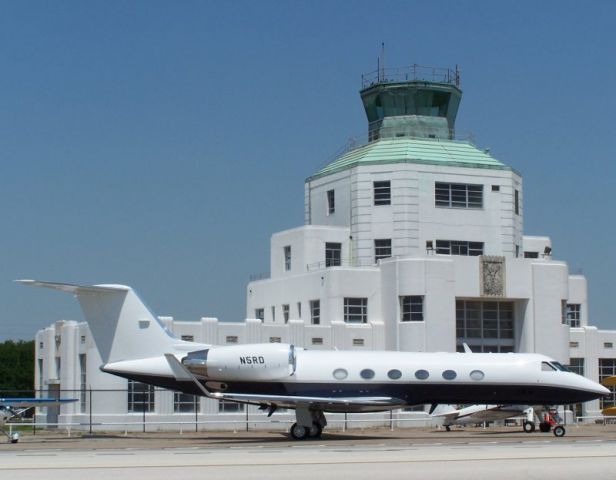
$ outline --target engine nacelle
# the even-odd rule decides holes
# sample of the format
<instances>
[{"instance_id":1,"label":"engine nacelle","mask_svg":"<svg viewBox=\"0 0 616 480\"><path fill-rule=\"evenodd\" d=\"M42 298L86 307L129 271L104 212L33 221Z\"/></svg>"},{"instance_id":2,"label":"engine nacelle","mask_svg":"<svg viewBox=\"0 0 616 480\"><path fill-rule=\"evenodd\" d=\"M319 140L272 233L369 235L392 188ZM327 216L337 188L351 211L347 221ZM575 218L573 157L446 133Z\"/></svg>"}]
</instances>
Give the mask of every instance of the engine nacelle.
<instances>
[{"instance_id":1,"label":"engine nacelle","mask_svg":"<svg viewBox=\"0 0 616 480\"><path fill-rule=\"evenodd\" d=\"M255 344L213 347L207 350L191 352L181 360L189 371L198 377L209 380L229 381L276 380L282 380L294 374L296 366L295 349L293 345L267 343L269 344Z\"/></svg>"}]
</instances>

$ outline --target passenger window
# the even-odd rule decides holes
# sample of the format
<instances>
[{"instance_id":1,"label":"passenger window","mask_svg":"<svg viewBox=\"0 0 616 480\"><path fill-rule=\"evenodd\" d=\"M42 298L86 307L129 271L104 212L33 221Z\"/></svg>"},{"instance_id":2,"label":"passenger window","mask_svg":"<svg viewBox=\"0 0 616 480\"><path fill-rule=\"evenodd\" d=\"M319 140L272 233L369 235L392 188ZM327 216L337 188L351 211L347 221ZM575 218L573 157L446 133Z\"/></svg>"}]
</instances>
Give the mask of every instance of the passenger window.
<instances>
[{"instance_id":1,"label":"passenger window","mask_svg":"<svg viewBox=\"0 0 616 480\"><path fill-rule=\"evenodd\" d=\"M451 370L444 370L442 374L443 378L447 380L451 380L455 379L457 375L455 371Z\"/></svg>"},{"instance_id":2,"label":"passenger window","mask_svg":"<svg viewBox=\"0 0 616 480\"><path fill-rule=\"evenodd\" d=\"M415 373L415 377L420 380L425 380L429 378L429 372L425 370L421 369L422 370L417 370Z\"/></svg>"},{"instance_id":3,"label":"passenger window","mask_svg":"<svg viewBox=\"0 0 616 480\"><path fill-rule=\"evenodd\" d=\"M557 369L549 363L547 362L542 362L541 367L542 371L556 371Z\"/></svg>"},{"instance_id":4,"label":"passenger window","mask_svg":"<svg viewBox=\"0 0 616 480\"><path fill-rule=\"evenodd\" d=\"M339 368L333 371L333 377L338 380L342 380L346 378L348 376L348 372L345 369Z\"/></svg>"},{"instance_id":5,"label":"passenger window","mask_svg":"<svg viewBox=\"0 0 616 480\"><path fill-rule=\"evenodd\" d=\"M470 374L470 378L473 380L478 381L482 380L484 378L484 374L482 371L478 370L473 370Z\"/></svg>"},{"instance_id":6,"label":"passenger window","mask_svg":"<svg viewBox=\"0 0 616 480\"><path fill-rule=\"evenodd\" d=\"M360 376L365 379L371 379L375 376L375 372L373 370L369 369L365 369L360 372Z\"/></svg>"},{"instance_id":7,"label":"passenger window","mask_svg":"<svg viewBox=\"0 0 616 480\"><path fill-rule=\"evenodd\" d=\"M402 375L401 371L396 369L393 369L388 372L388 377L391 379L395 380L400 379Z\"/></svg>"}]
</instances>

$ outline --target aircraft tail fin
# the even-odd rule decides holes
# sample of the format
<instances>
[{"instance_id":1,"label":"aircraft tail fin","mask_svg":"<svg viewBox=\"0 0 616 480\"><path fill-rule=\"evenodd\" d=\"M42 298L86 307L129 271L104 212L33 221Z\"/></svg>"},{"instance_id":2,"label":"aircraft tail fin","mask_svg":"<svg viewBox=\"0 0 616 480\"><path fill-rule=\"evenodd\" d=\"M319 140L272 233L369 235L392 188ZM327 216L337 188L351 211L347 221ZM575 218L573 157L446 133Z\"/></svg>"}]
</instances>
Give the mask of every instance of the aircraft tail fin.
<instances>
[{"instance_id":1,"label":"aircraft tail fin","mask_svg":"<svg viewBox=\"0 0 616 480\"><path fill-rule=\"evenodd\" d=\"M162 324L143 302L131 287L120 285L101 285L89 286L28 280L18 280L15 282L27 285L54 289L74 294L78 300L104 363L157 356L168 350L175 344L180 343Z\"/></svg>"}]
</instances>

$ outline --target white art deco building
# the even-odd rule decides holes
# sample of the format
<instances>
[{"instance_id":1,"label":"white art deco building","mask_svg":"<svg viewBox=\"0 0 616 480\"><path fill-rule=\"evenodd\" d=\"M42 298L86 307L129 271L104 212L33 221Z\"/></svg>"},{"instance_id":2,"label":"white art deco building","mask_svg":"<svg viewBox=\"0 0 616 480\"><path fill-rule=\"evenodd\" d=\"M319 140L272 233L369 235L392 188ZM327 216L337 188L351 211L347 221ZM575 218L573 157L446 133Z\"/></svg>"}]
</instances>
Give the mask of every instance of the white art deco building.
<instances>
[{"instance_id":1,"label":"white art deco building","mask_svg":"<svg viewBox=\"0 0 616 480\"><path fill-rule=\"evenodd\" d=\"M368 121L367 142L350 146L345 153L304 181L305 225L271 236L271 273L247 284L247 319L242 323L219 322L211 317L192 322L161 319L178 337L213 344L284 342L311 349L358 349L420 351L461 351L465 342L476 352L538 352L551 356L596 381L616 373L616 331L602 331L589 325L586 278L571 273L546 236L527 236L523 228L524 203L522 174L455 134L455 121L462 94L457 70L411 67L390 72L380 71L364 77L361 94ZM84 392L80 404L63 406L62 419L75 422L91 411L101 420L125 422L145 409L163 422L181 415L214 415L234 408L203 399L196 403L180 394L151 390L99 372L100 358L85 323L61 321L37 333L37 390L130 389L105 393L105 401L93 402ZM615 395L576 407L577 414L598 415L601 407L616 404Z\"/></svg>"}]
</instances>

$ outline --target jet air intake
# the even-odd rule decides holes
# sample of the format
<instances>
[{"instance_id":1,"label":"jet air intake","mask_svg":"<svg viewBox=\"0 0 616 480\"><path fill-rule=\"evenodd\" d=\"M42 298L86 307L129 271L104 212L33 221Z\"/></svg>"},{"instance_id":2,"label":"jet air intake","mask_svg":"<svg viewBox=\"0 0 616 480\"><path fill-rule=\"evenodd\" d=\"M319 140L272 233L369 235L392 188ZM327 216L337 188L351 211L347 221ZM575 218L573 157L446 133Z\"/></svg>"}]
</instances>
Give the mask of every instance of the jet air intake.
<instances>
[{"instance_id":1,"label":"jet air intake","mask_svg":"<svg viewBox=\"0 0 616 480\"><path fill-rule=\"evenodd\" d=\"M286 344L269 344L257 344L214 347L209 349L191 352L182 359L182 364L193 374L198 378L210 380L241 381L268 380L282 380L294 374L296 367L296 361L295 346Z\"/></svg>"}]
</instances>

